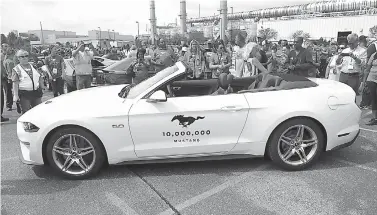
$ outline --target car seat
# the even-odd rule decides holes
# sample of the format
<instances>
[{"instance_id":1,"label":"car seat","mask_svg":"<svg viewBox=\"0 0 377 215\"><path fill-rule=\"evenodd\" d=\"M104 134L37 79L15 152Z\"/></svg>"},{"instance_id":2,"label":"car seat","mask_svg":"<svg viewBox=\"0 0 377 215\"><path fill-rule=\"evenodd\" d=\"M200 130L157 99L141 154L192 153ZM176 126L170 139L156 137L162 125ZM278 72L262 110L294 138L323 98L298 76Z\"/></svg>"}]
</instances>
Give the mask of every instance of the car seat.
<instances>
[{"instance_id":1,"label":"car seat","mask_svg":"<svg viewBox=\"0 0 377 215\"><path fill-rule=\"evenodd\" d=\"M248 90L253 89L261 89L273 87L278 87L281 83L283 80L281 77L272 75L270 74L262 74L258 75L255 81L249 86Z\"/></svg>"},{"instance_id":2,"label":"car seat","mask_svg":"<svg viewBox=\"0 0 377 215\"><path fill-rule=\"evenodd\" d=\"M218 88L212 95L223 95L233 93L233 90L231 86L232 82L234 78L234 76L230 74L223 73L219 75L218 82L219 87Z\"/></svg>"}]
</instances>

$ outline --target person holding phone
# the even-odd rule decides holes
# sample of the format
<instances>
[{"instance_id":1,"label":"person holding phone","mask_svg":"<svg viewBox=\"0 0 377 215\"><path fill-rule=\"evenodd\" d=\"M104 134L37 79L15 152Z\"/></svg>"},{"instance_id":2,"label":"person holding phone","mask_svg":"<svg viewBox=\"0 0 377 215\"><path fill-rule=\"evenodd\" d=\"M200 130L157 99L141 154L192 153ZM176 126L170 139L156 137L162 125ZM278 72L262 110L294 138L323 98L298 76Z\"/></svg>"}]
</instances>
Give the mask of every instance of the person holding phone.
<instances>
[{"instance_id":1,"label":"person holding phone","mask_svg":"<svg viewBox=\"0 0 377 215\"><path fill-rule=\"evenodd\" d=\"M77 90L83 89L91 87L92 80L92 76L93 68L92 70L91 60L93 60L95 55L96 57L98 54L92 44L85 44L82 40L81 42L77 49L72 52L72 55L74 60L76 76L76 80Z\"/></svg>"},{"instance_id":2,"label":"person holding phone","mask_svg":"<svg viewBox=\"0 0 377 215\"><path fill-rule=\"evenodd\" d=\"M367 56L366 49L359 46L359 40L357 34L349 34L347 37L349 47L343 50L339 55L336 61L337 68L340 73L339 77L339 81L350 86L354 90L357 95L360 83L360 76L362 73L362 68L364 64L365 66Z\"/></svg>"}]
</instances>

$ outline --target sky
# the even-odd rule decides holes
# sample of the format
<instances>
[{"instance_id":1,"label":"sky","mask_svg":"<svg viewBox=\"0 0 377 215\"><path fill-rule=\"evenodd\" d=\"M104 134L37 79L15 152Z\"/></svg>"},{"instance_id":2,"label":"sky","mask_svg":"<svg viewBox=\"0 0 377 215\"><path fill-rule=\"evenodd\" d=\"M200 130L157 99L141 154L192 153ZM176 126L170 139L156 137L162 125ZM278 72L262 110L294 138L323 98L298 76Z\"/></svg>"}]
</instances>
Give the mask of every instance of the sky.
<instances>
[{"instance_id":1,"label":"sky","mask_svg":"<svg viewBox=\"0 0 377 215\"><path fill-rule=\"evenodd\" d=\"M93 30L99 27L104 31L113 30L122 34L126 34L137 35L137 26L136 21L139 21L141 34L146 32L147 24L149 25L150 12L149 8L150 0L45 0L0 0L1 16L1 32L6 34L12 30L17 30L20 32L27 32L27 30L39 30L41 21L43 29L50 30L73 31L80 35L87 35L89 30ZM228 8L233 7L234 12L239 12L274 7L303 4L317 1L315 0L227 0ZM180 0L155 0L157 25L166 25L170 23L175 23L176 18L179 24ZM188 18L195 18L199 16L199 4L200 6L200 16L209 16L219 13L220 0L186 0Z\"/></svg>"}]
</instances>

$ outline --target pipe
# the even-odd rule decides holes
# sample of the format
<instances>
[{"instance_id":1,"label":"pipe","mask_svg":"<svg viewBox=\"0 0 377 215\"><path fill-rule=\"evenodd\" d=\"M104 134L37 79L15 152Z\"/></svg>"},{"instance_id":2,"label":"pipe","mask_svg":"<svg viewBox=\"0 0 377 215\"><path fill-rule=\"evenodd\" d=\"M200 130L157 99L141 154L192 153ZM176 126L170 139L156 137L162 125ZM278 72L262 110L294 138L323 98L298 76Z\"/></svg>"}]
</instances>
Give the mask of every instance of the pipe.
<instances>
[{"instance_id":1,"label":"pipe","mask_svg":"<svg viewBox=\"0 0 377 215\"><path fill-rule=\"evenodd\" d=\"M225 31L226 33L227 25L227 0L221 0L220 5L221 22L220 33L220 38L226 42L225 40L226 36Z\"/></svg>"},{"instance_id":2,"label":"pipe","mask_svg":"<svg viewBox=\"0 0 377 215\"><path fill-rule=\"evenodd\" d=\"M155 38L157 31L156 21L155 8L155 2L156 1L152 0L150 2L150 16L151 32L151 39L152 44L155 44Z\"/></svg>"},{"instance_id":3,"label":"pipe","mask_svg":"<svg viewBox=\"0 0 377 215\"><path fill-rule=\"evenodd\" d=\"M228 20L252 19L257 17L262 18L275 18L287 16L301 15L311 13L311 14L320 13L346 12L351 11L358 11L361 9L367 9L365 8L373 9L377 9L377 0L349 0L345 1L335 0L328 0L324 1L312 3L293 6L278 7L251 11L241 12L227 15ZM220 20L222 18L219 16L210 16L208 17L194 18L187 20L187 23L195 23L212 22L216 20Z\"/></svg>"},{"instance_id":4,"label":"pipe","mask_svg":"<svg viewBox=\"0 0 377 215\"><path fill-rule=\"evenodd\" d=\"M181 0L180 5L180 19L181 23L180 21L181 27L181 34L185 34L187 32L186 17L187 16L186 11L186 2L185 0Z\"/></svg>"}]
</instances>

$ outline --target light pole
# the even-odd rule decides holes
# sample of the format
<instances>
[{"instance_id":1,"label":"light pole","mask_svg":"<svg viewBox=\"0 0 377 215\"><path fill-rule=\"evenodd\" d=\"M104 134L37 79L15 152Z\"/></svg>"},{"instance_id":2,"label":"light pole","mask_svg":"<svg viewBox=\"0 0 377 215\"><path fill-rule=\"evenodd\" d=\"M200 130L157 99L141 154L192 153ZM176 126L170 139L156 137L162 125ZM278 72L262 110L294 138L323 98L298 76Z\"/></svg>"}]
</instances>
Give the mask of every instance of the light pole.
<instances>
[{"instance_id":1,"label":"light pole","mask_svg":"<svg viewBox=\"0 0 377 215\"><path fill-rule=\"evenodd\" d=\"M136 21L138 28L138 39L140 35L139 32L139 23L140 22Z\"/></svg>"},{"instance_id":2,"label":"light pole","mask_svg":"<svg viewBox=\"0 0 377 215\"><path fill-rule=\"evenodd\" d=\"M100 50L102 45L101 44L101 29L102 28L98 27L99 31L99 40L100 48Z\"/></svg>"}]
</instances>

